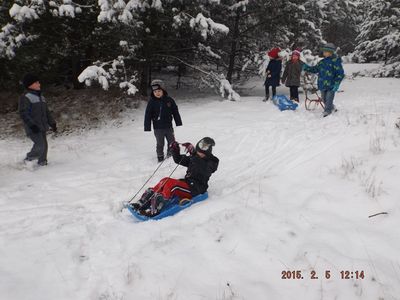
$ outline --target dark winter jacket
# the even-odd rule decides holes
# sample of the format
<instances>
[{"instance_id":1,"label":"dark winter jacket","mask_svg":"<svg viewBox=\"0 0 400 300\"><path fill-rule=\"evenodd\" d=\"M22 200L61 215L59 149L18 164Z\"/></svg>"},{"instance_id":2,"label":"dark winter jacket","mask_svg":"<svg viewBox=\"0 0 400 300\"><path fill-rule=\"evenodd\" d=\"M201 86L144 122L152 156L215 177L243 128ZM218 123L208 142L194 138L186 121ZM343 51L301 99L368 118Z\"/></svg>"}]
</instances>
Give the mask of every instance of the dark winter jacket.
<instances>
[{"instance_id":1,"label":"dark winter jacket","mask_svg":"<svg viewBox=\"0 0 400 300\"><path fill-rule=\"evenodd\" d=\"M304 70L311 73L318 73L318 90L324 91L333 90L335 86L339 87L340 84L344 77L344 72L342 64L341 58L336 55L332 55L334 56L327 57L323 59L315 66L311 66L305 65Z\"/></svg>"},{"instance_id":2,"label":"dark winter jacket","mask_svg":"<svg viewBox=\"0 0 400 300\"><path fill-rule=\"evenodd\" d=\"M218 169L219 159L211 154L207 154L206 157L202 158L196 154L190 156L182 155L177 151L173 151L172 153L175 163L179 164L188 168L184 179L188 184L190 188L193 197L197 195L202 194L206 192L208 188L208 183L209 179L213 173Z\"/></svg>"},{"instance_id":3,"label":"dark winter jacket","mask_svg":"<svg viewBox=\"0 0 400 300\"><path fill-rule=\"evenodd\" d=\"M302 70L303 64L301 61L293 62L291 59L286 65L284 72L282 76L282 82L284 82L287 87L294 86L300 87L300 78Z\"/></svg>"},{"instance_id":4,"label":"dark winter jacket","mask_svg":"<svg viewBox=\"0 0 400 300\"><path fill-rule=\"evenodd\" d=\"M40 91L28 90L26 94L21 96L19 100L19 113L24 123L25 130L28 136L33 133L31 128L34 124L38 127L41 132L46 132L49 128L49 124L52 128L57 124L52 117L47 105L45 98L42 96Z\"/></svg>"},{"instance_id":5,"label":"dark winter jacket","mask_svg":"<svg viewBox=\"0 0 400 300\"><path fill-rule=\"evenodd\" d=\"M268 65L266 70L267 74L267 76L265 83L266 86L275 86L275 87L280 85L280 78L282 66L282 61L280 60L275 59L271 59ZM268 77L269 74L272 77Z\"/></svg>"},{"instance_id":6,"label":"dark winter jacket","mask_svg":"<svg viewBox=\"0 0 400 300\"><path fill-rule=\"evenodd\" d=\"M151 131L151 122L153 122L153 129L164 129L173 128L172 123L172 118L174 118L176 126L181 126L182 122L181 117L179 113L178 108L175 102L172 98L167 95L165 95L159 99L156 98L152 95L147 105L145 113L144 124L144 131Z\"/></svg>"}]
</instances>

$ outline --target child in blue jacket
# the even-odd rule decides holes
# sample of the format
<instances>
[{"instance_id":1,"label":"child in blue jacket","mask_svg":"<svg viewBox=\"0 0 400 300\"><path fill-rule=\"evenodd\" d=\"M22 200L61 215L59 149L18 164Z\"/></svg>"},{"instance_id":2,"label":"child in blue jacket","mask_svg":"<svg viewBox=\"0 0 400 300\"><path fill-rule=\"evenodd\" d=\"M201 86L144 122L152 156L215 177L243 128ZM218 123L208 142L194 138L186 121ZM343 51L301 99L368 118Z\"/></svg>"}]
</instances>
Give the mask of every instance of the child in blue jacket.
<instances>
[{"instance_id":1,"label":"child in blue jacket","mask_svg":"<svg viewBox=\"0 0 400 300\"><path fill-rule=\"evenodd\" d=\"M330 115L335 108L333 104L334 97L339 88L340 84L344 77L344 72L341 59L336 53L336 47L332 43L328 43L321 48L324 58L315 66L310 66L306 64L302 68L307 72L314 73L318 73L318 88L321 92L321 96L324 102L325 106L325 110L323 114L323 117Z\"/></svg>"}]
</instances>

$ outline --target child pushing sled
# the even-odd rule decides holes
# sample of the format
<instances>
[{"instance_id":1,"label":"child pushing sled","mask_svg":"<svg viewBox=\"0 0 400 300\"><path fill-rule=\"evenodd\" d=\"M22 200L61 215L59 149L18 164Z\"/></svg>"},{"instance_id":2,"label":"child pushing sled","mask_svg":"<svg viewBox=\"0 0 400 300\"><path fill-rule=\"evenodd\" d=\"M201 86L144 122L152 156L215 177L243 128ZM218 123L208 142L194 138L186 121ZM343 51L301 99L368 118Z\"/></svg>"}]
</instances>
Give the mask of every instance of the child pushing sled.
<instances>
[{"instance_id":1,"label":"child pushing sled","mask_svg":"<svg viewBox=\"0 0 400 300\"><path fill-rule=\"evenodd\" d=\"M186 152L190 155L180 154L180 144L175 141L170 145L170 150L175 163L187 167L185 178L181 179L176 179L167 177L162 179L155 187L147 189L142 196L136 203L130 204L131 207L142 215L150 217L153 217L159 214L167 203L177 196L180 199L190 199L207 191L209 178L218 169L219 159L212 154L212 147L216 145L212 138L206 137L198 142L195 147L189 143L181 144L186 148Z\"/></svg>"}]
</instances>

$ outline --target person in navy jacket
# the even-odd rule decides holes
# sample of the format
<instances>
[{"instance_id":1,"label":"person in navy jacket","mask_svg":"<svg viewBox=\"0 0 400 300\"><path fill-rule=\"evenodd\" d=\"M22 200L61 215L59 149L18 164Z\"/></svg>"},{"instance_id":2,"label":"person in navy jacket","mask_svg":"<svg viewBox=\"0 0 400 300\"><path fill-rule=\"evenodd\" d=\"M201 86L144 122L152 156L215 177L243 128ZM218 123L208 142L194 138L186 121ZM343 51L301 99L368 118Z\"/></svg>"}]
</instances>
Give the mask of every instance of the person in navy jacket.
<instances>
[{"instance_id":1,"label":"person in navy jacket","mask_svg":"<svg viewBox=\"0 0 400 300\"><path fill-rule=\"evenodd\" d=\"M153 80L151 84L152 92L146 108L144 122L144 131L151 131L151 123L153 123L153 127L156 140L156 150L158 161L160 162L164 160L164 152L165 138L167 141L167 146L171 145L175 140L174 131L172 121L174 119L176 126L181 126L182 122L178 107L175 102L170 96L169 97L162 80Z\"/></svg>"}]
</instances>

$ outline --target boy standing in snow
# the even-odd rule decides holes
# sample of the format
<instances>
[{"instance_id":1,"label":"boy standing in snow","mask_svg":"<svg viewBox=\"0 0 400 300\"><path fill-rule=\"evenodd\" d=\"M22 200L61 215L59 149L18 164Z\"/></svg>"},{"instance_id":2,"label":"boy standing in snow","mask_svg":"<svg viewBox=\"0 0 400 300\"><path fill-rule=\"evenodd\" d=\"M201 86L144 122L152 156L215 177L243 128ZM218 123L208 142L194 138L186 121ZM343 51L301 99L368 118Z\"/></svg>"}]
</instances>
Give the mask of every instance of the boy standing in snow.
<instances>
[{"instance_id":1,"label":"boy standing in snow","mask_svg":"<svg viewBox=\"0 0 400 300\"><path fill-rule=\"evenodd\" d=\"M180 154L180 146L175 140L171 146L171 151L175 162L180 165L187 167L187 171L184 179L163 178L154 188L147 189L138 202L132 204L132 207L143 215L152 216L159 214L166 203L174 197L177 196L181 199L185 198L190 199L193 197L206 192L208 188L208 181L212 174L218 169L219 159L212 154L212 147L216 145L212 138L206 137L197 142L196 147L189 143L182 144L186 149L190 156Z\"/></svg>"},{"instance_id":2,"label":"boy standing in snow","mask_svg":"<svg viewBox=\"0 0 400 300\"><path fill-rule=\"evenodd\" d=\"M344 72L342 64L341 58L337 56L336 51L336 47L332 43L328 43L321 48L324 58L315 66L310 66L305 64L303 68L306 72L314 73L318 73L318 88L321 92L321 96L324 102L325 106L325 110L323 114L323 117L330 115L335 108L333 104L334 97L339 88L340 84L344 77Z\"/></svg>"},{"instance_id":3,"label":"boy standing in snow","mask_svg":"<svg viewBox=\"0 0 400 300\"><path fill-rule=\"evenodd\" d=\"M299 59L300 59L300 51L296 50L295 49L292 53L291 60L287 63L282 77L282 81L286 86L290 88L290 99L294 101L299 102L299 94L298 89L300 85L300 78L302 70L303 64Z\"/></svg>"},{"instance_id":4,"label":"boy standing in snow","mask_svg":"<svg viewBox=\"0 0 400 300\"><path fill-rule=\"evenodd\" d=\"M168 145L172 144L175 140L172 122L172 118L174 118L176 126L182 126L182 121L175 100L168 96L163 81L159 80L153 80L151 84L152 93L146 108L144 122L144 131L151 131L151 121L153 124L154 132L156 139L156 149L158 161L160 162L164 160L164 148L165 138L167 141Z\"/></svg>"},{"instance_id":5,"label":"boy standing in snow","mask_svg":"<svg viewBox=\"0 0 400 300\"><path fill-rule=\"evenodd\" d=\"M23 122L27 136L32 140L34 144L30 152L27 153L25 160L26 161L38 160L38 165L43 166L47 165L47 157L48 145L46 135L46 133L50 126L55 133L57 130L56 123L52 117L48 108L46 101L41 92L41 85L38 77L32 74L26 74L23 79L22 82L26 90L25 94L19 98L19 113Z\"/></svg>"},{"instance_id":6,"label":"boy standing in snow","mask_svg":"<svg viewBox=\"0 0 400 300\"><path fill-rule=\"evenodd\" d=\"M276 94L276 87L280 85L280 78L282 66L282 62L280 59L279 54L281 50L280 48L274 48L267 53L270 58L266 71L265 89L266 95L264 101L268 101L269 99L269 88L271 85L272 91L272 95L275 96Z\"/></svg>"}]
</instances>

